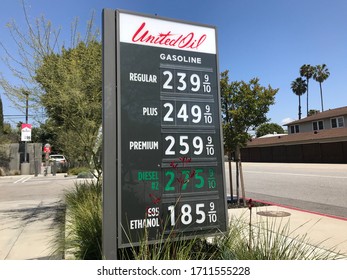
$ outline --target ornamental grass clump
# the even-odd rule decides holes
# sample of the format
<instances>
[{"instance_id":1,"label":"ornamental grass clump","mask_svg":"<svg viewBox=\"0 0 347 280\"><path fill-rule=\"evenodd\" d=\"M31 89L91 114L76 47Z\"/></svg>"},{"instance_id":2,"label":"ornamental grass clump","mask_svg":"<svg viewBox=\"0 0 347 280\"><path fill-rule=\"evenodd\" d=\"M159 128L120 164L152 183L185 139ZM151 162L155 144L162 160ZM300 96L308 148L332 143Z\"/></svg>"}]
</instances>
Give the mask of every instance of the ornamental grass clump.
<instances>
[{"instance_id":1,"label":"ornamental grass clump","mask_svg":"<svg viewBox=\"0 0 347 280\"><path fill-rule=\"evenodd\" d=\"M323 241L317 244L312 244L306 234L302 235L296 234L299 228L291 230L289 226L289 219L286 223L282 218L257 217L255 221L251 220L252 203L248 203L249 217L232 218L228 231L216 237L205 238L197 237L187 240L174 231L159 235L155 241L150 241L146 232L140 242L124 249L119 249L118 255L119 259L128 260L230 260L316 260L339 259L339 254L334 252L335 248L322 249ZM66 211L55 244L55 255L59 252L65 252L65 258L78 259L92 259L99 260L103 259L102 250L102 185L93 181L86 181L75 185L75 189L65 194Z\"/></svg>"},{"instance_id":2,"label":"ornamental grass clump","mask_svg":"<svg viewBox=\"0 0 347 280\"><path fill-rule=\"evenodd\" d=\"M220 255L222 259L253 260L331 260L339 258L339 254L334 251L335 247L328 250L322 249L322 245L324 241L313 245L306 234L303 235L295 234L296 229L291 232L288 221L283 224L283 220L277 220L269 218L261 219L257 220L250 228L247 219L242 218L233 219L230 225L230 231L222 237L215 240L217 246L221 251Z\"/></svg>"},{"instance_id":3,"label":"ornamental grass clump","mask_svg":"<svg viewBox=\"0 0 347 280\"><path fill-rule=\"evenodd\" d=\"M204 239L198 237L188 240L183 239L175 238L169 236L164 238L159 237L158 241L152 244L149 244L145 237L138 246L133 246L127 249L121 249L121 259L144 260L207 260L216 259L218 252L213 244L209 243Z\"/></svg>"},{"instance_id":4,"label":"ornamental grass clump","mask_svg":"<svg viewBox=\"0 0 347 280\"><path fill-rule=\"evenodd\" d=\"M66 211L66 217L64 229L63 228L64 234L58 234L58 239L57 244L58 250L64 250L67 258L82 259L102 259L102 199L102 195L101 184L91 181L87 181L75 185L75 189L66 193L65 195Z\"/></svg>"}]
</instances>

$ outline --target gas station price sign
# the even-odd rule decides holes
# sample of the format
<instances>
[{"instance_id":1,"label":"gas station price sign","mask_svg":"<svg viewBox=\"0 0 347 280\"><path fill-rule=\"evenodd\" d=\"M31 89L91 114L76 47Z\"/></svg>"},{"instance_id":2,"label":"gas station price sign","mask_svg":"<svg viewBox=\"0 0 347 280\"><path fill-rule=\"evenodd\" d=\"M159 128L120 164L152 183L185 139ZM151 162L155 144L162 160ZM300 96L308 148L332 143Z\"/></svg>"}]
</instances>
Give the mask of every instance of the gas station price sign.
<instances>
[{"instance_id":1,"label":"gas station price sign","mask_svg":"<svg viewBox=\"0 0 347 280\"><path fill-rule=\"evenodd\" d=\"M174 232L176 236L188 238L199 235L209 235L225 231L227 227L227 211L224 181L224 166L221 127L218 61L216 39L216 31L214 27L149 16L129 12L106 10L104 14L103 28L104 60L104 178L104 229L108 229L108 223L117 223L111 228L116 230L114 242L120 247L125 247L139 243L145 236L153 243ZM114 213L107 207L113 204ZM115 37L114 42L109 36Z\"/></svg>"}]
</instances>

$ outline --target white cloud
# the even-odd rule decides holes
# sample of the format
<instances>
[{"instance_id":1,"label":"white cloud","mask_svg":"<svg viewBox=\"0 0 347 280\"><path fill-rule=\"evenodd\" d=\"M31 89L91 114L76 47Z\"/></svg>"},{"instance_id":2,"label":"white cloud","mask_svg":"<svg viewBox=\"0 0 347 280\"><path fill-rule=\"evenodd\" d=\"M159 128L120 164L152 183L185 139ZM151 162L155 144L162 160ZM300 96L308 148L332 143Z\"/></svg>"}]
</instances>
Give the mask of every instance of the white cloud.
<instances>
[{"instance_id":1,"label":"white cloud","mask_svg":"<svg viewBox=\"0 0 347 280\"><path fill-rule=\"evenodd\" d=\"M286 118L285 118L281 121L282 125L286 125L286 124L291 122L295 120L289 117Z\"/></svg>"}]
</instances>

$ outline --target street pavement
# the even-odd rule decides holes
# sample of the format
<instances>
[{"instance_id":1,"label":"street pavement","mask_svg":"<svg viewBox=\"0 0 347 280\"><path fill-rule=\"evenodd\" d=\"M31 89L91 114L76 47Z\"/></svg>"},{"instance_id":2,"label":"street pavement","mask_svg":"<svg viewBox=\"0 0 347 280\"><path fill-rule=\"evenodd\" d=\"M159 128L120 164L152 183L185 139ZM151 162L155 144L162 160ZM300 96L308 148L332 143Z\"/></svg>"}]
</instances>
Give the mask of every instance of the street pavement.
<instances>
[{"instance_id":1,"label":"street pavement","mask_svg":"<svg viewBox=\"0 0 347 280\"><path fill-rule=\"evenodd\" d=\"M347 218L347 164L318 164L278 163L260 163L248 162L242 164L246 197L267 202L271 204L291 206L296 208L329 215ZM226 188L230 196L228 163L226 163ZM234 197L236 194L235 163L232 164L233 174L233 181Z\"/></svg>"}]
</instances>

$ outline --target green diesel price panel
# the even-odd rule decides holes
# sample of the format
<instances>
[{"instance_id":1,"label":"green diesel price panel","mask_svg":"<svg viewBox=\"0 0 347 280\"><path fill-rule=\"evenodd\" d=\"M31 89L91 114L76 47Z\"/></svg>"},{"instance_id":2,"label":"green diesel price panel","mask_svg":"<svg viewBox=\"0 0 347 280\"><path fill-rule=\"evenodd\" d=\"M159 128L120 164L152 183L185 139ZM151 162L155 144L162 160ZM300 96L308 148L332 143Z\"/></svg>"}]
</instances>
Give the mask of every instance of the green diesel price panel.
<instances>
[{"instance_id":1,"label":"green diesel price panel","mask_svg":"<svg viewBox=\"0 0 347 280\"><path fill-rule=\"evenodd\" d=\"M225 231L227 222L226 205L221 141L217 59L215 48L215 34L213 28L124 13L120 13L119 28L126 24L126 31L120 31L117 49L117 105L118 111L117 130L119 142L117 173L120 179L117 187L118 223L117 239L120 247L125 247L137 244L144 238L148 238L150 242L156 242L172 232L183 235L188 238L198 235L207 235ZM167 31L155 32L150 28L161 28Z\"/></svg>"}]
</instances>

